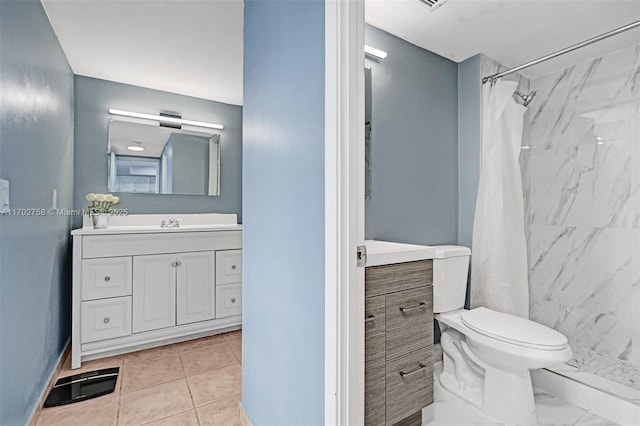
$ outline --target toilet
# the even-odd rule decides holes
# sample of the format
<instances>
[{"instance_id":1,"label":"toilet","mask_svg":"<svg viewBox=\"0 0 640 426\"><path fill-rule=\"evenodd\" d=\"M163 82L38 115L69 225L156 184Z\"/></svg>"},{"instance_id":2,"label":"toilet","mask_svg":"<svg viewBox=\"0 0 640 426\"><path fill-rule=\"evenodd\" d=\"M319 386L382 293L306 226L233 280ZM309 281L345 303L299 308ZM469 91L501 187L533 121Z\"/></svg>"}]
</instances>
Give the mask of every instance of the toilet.
<instances>
[{"instance_id":1,"label":"toilet","mask_svg":"<svg viewBox=\"0 0 640 426\"><path fill-rule=\"evenodd\" d=\"M471 252L469 248L460 246L435 246L436 255L433 261L433 306L436 319L440 325L444 367L439 379L442 386L456 396L477 407L489 415L508 424L537 425L537 421L530 370L542 368L567 361L573 354L564 335L550 328L529 320L481 307L470 310L463 309L465 300L469 263Z\"/></svg>"}]
</instances>

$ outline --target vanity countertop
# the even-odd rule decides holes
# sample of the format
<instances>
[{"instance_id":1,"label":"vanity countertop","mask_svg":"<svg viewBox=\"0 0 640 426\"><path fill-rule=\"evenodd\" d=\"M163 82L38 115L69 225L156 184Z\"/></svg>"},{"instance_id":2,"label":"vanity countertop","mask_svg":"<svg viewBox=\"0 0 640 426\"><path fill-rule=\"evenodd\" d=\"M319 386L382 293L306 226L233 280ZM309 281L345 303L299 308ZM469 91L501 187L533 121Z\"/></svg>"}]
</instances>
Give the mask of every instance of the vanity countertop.
<instances>
[{"instance_id":1,"label":"vanity countertop","mask_svg":"<svg viewBox=\"0 0 640 426\"><path fill-rule=\"evenodd\" d=\"M94 235L117 234L135 234L158 233L200 232L205 231L235 231L242 230L242 225L204 225L200 226L194 225L181 225L180 227L170 228L161 228L158 226L110 226L105 229L95 229L92 227L85 227L76 229L71 232L71 235Z\"/></svg>"},{"instance_id":2,"label":"vanity countertop","mask_svg":"<svg viewBox=\"0 0 640 426\"><path fill-rule=\"evenodd\" d=\"M431 259L435 258L436 254L435 248L431 246L418 245L384 241L372 240L365 240L365 245L367 252L367 256L366 267L423 260Z\"/></svg>"},{"instance_id":3,"label":"vanity countertop","mask_svg":"<svg viewBox=\"0 0 640 426\"><path fill-rule=\"evenodd\" d=\"M242 230L242 225L237 223L237 214L224 214L210 213L208 214L142 214L119 216L110 216L108 228L102 229L94 229L91 217L85 216L83 220L83 227L72 230L71 235L93 235L126 234L171 233L217 231L237 231ZM160 227L163 222L168 223L172 219L178 221L180 225L173 227Z\"/></svg>"}]
</instances>

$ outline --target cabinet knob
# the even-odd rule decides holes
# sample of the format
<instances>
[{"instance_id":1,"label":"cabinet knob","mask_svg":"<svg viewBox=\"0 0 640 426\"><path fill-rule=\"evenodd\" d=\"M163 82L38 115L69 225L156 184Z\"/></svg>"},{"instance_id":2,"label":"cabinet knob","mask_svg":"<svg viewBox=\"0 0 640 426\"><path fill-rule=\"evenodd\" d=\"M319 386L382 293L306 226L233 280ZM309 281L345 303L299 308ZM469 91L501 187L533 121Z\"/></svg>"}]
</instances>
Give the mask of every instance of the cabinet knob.
<instances>
[{"instance_id":1,"label":"cabinet knob","mask_svg":"<svg viewBox=\"0 0 640 426\"><path fill-rule=\"evenodd\" d=\"M231 302L234 303L236 302L236 299L235 298L231 298Z\"/></svg>"},{"instance_id":2,"label":"cabinet knob","mask_svg":"<svg viewBox=\"0 0 640 426\"><path fill-rule=\"evenodd\" d=\"M233 270L237 269L237 267L235 264L231 266L232 271Z\"/></svg>"},{"instance_id":3,"label":"cabinet knob","mask_svg":"<svg viewBox=\"0 0 640 426\"><path fill-rule=\"evenodd\" d=\"M103 320L104 323L107 324L110 322L110 318L109 317L105 317Z\"/></svg>"},{"instance_id":4,"label":"cabinet knob","mask_svg":"<svg viewBox=\"0 0 640 426\"><path fill-rule=\"evenodd\" d=\"M111 279L111 277L109 276L105 276L104 279L105 282L109 282Z\"/></svg>"},{"instance_id":5,"label":"cabinet knob","mask_svg":"<svg viewBox=\"0 0 640 426\"><path fill-rule=\"evenodd\" d=\"M182 265L182 262L180 261L178 261L177 264L178 267Z\"/></svg>"}]
</instances>

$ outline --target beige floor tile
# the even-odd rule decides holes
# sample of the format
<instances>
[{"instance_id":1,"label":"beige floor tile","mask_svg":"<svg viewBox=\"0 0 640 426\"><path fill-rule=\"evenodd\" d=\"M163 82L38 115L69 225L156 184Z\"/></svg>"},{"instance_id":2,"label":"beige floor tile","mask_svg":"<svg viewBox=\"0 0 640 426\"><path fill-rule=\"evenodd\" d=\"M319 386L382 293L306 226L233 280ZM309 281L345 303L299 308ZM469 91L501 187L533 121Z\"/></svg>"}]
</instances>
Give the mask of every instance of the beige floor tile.
<instances>
[{"instance_id":1,"label":"beige floor tile","mask_svg":"<svg viewBox=\"0 0 640 426\"><path fill-rule=\"evenodd\" d=\"M221 335L227 342L233 340L241 340L242 336L242 330L237 330L235 331L221 334Z\"/></svg>"},{"instance_id":2,"label":"beige floor tile","mask_svg":"<svg viewBox=\"0 0 640 426\"><path fill-rule=\"evenodd\" d=\"M227 342L227 343L231 350L238 360L238 362L242 363L242 342L239 338L235 340L231 340Z\"/></svg>"},{"instance_id":3,"label":"beige floor tile","mask_svg":"<svg viewBox=\"0 0 640 426\"><path fill-rule=\"evenodd\" d=\"M232 397L221 400L220 401L197 408L197 412L200 423L201 426L241 426L239 408L240 394Z\"/></svg>"},{"instance_id":4,"label":"beige floor tile","mask_svg":"<svg viewBox=\"0 0 640 426\"><path fill-rule=\"evenodd\" d=\"M196 407L221 400L222 399L241 394L241 365L233 365L186 378L187 379L193 400Z\"/></svg>"},{"instance_id":5,"label":"beige floor tile","mask_svg":"<svg viewBox=\"0 0 640 426\"><path fill-rule=\"evenodd\" d=\"M226 343L212 345L199 349L182 353L180 355L187 376L191 376L219 368L237 364L238 362L232 351Z\"/></svg>"},{"instance_id":6,"label":"beige floor tile","mask_svg":"<svg viewBox=\"0 0 640 426\"><path fill-rule=\"evenodd\" d=\"M187 351L205 348L210 346L214 344L220 344L225 342L223 337L220 335L215 335L188 341L176 344L178 351L182 353Z\"/></svg>"},{"instance_id":7,"label":"beige floor tile","mask_svg":"<svg viewBox=\"0 0 640 426\"><path fill-rule=\"evenodd\" d=\"M95 360L82 362L81 367L77 369L71 369L71 356L66 360L57 378L66 377L72 375L84 373L90 371L114 367L121 367L123 362L123 358L122 354L117 356L114 356Z\"/></svg>"},{"instance_id":8,"label":"beige floor tile","mask_svg":"<svg viewBox=\"0 0 640 426\"><path fill-rule=\"evenodd\" d=\"M157 420L192 409L193 406L185 378L180 380L166 383L126 393L120 394L120 408L118 421L120 425L138 425Z\"/></svg>"},{"instance_id":9,"label":"beige floor tile","mask_svg":"<svg viewBox=\"0 0 640 426\"><path fill-rule=\"evenodd\" d=\"M76 403L71 405L63 406L56 410L44 409L41 414L38 422L38 426L87 426L85 425L97 426L116 425L118 409L118 395L110 395L101 397L81 403Z\"/></svg>"},{"instance_id":10,"label":"beige floor tile","mask_svg":"<svg viewBox=\"0 0 640 426\"><path fill-rule=\"evenodd\" d=\"M122 386L121 391L126 392L176 380L186 377L185 375L179 355L171 355L166 357L154 360L131 364L127 364L122 367Z\"/></svg>"},{"instance_id":11,"label":"beige floor tile","mask_svg":"<svg viewBox=\"0 0 640 426\"><path fill-rule=\"evenodd\" d=\"M171 416L149 423L145 424L145 426L199 426L198 418L197 418L195 410L189 410L189 411Z\"/></svg>"},{"instance_id":12,"label":"beige floor tile","mask_svg":"<svg viewBox=\"0 0 640 426\"><path fill-rule=\"evenodd\" d=\"M178 353L176 346L172 344L170 345L160 346L155 348L129 353L124 355L124 364L134 363L154 360L169 356L174 355Z\"/></svg>"}]
</instances>

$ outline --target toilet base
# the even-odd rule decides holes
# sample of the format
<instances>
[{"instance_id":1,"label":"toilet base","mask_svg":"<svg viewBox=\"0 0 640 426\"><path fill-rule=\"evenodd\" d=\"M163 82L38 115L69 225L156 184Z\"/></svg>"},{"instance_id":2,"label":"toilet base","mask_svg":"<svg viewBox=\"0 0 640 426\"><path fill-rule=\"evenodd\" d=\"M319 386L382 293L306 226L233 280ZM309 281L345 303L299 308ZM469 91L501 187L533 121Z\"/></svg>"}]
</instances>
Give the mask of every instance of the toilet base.
<instances>
[{"instance_id":1,"label":"toilet base","mask_svg":"<svg viewBox=\"0 0 640 426\"><path fill-rule=\"evenodd\" d=\"M538 425L531 377L529 369L499 369L481 360L471 351L463 335L454 330L448 329L442 335L444 370L439 379L442 386L451 393L483 411L487 414L505 423L517 425Z\"/></svg>"}]
</instances>

